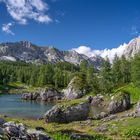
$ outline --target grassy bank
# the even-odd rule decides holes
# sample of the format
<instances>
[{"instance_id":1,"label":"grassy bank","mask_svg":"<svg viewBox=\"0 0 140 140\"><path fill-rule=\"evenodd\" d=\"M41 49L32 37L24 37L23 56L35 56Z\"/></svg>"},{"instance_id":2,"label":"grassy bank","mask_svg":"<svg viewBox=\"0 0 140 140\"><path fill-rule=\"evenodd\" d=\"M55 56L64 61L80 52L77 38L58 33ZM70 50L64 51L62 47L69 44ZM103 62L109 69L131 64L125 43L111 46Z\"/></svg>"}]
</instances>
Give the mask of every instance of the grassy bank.
<instances>
[{"instance_id":1,"label":"grassy bank","mask_svg":"<svg viewBox=\"0 0 140 140\"><path fill-rule=\"evenodd\" d=\"M115 119L105 122L101 120L90 120L73 122L65 124L51 123L46 124L43 120L36 120L17 118L4 118L8 121L14 121L18 123L22 123L26 125L30 128L42 127L44 128L46 133L50 135L55 140L70 140L69 135L69 133L82 133L86 134L90 136L94 136L95 140L114 139L139 139L140 137L140 129L139 131L140 123L140 118L125 118L121 117L121 116L130 112L134 110L133 109L132 107L130 110L116 114L117 116ZM135 87L133 84L130 84L117 89L113 94L117 94L119 90L120 91L124 91L130 93L131 103L135 106L138 100L140 100L140 89ZM38 89L33 87L29 87L23 84L19 83L12 83L10 84L9 85L9 91L17 90L28 91L32 91ZM63 106L64 107L71 106L79 103L85 101L85 97L83 98L69 101L63 100L64 101L59 101L58 104ZM107 125L108 129L106 131L102 132L95 132L96 127L102 127L103 125ZM108 101L110 97L111 96L106 95L104 98ZM0 86L0 90L8 87ZM91 93L90 93L89 95L95 95ZM16 92L19 93L21 92Z\"/></svg>"},{"instance_id":2,"label":"grassy bank","mask_svg":"<svg viewBox=\"0 0 140 140\"><path fill-rule=\"evenodd\" d=\"M70 140L69 136L66 134L74 132L75 133L83 133L87 134L91 136L96 136L94 137L98 140L109 139L124 139L136 137L136 134L140 132L135 132L138 128L139 130L140 122L140 118L123 118L119 119L117 118L113 120L106 122L104 122L100 120L89 120L85 121L73 122L65 124L51 123L48 124L44 123L44 120L32 120L17 118L6 118L7 121L14 121L18 123L22 123L26 125L31 128L42 127L46 130L44 131L49 134L55 140ZM93 130L97 127L104 126L102 125L107 125L109 126L107 131L98 133ZM117 115L118 117L124 113L118 113ZM138 136L137 139L139 138Z\"/></svg>"}]
</instances>

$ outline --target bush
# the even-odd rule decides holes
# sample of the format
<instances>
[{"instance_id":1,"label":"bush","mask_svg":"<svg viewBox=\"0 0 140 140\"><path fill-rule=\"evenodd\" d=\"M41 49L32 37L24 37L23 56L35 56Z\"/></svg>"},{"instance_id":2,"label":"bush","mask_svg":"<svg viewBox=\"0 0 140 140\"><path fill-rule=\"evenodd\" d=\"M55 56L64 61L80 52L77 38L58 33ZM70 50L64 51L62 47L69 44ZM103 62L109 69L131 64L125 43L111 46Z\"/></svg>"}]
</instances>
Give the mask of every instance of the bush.
<instances>
[{"instance_id":1,"label":"bush","mask_svg":"<svg viewBox=\"0 0 140 140\"><path fill-rule=\"evenodd\" d=\"M124 131L124 137L129 138L136 137L140 137L140 128L134 128L136 129L131 129L126 131L125 133Z\"/></svg>"}]
</instances>

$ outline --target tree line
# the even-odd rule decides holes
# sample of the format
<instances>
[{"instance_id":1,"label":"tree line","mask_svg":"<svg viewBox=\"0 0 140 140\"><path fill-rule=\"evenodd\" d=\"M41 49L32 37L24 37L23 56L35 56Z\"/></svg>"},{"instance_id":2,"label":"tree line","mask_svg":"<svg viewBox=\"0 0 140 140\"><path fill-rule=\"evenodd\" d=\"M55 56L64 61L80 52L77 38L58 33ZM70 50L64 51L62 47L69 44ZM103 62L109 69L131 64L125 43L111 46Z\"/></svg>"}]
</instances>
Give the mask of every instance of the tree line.
<instances>
[{"instance_id":1,"label":"tree line","mask_svg":"<svg viewBox=\"0 0 140 140\"><path fill-rule=\"evenodd\" d=\"M136 86L140 86L140 54L136 54L134 58L128 59L127 59L123 56L120 58L116 55L112 63L109 62L108 58L105 59L102 63L100 68L98 69L94 68L94 66L88 65L87 61L83 61L79 64L81 65L76 65L66 62L61 62L54 64L44 64L40 65L30 64L23 62L11 62L1 61L0 64L0 84L7 84L10 82L19 82L34 86L39 86L52 85L56 88L63 88L67 86L70 81L74 76L78 76L82 78L84 83L86 83L88 90L97 93L111 93L113 89L120 87L131 82L133 82Z\"/></svg>"},{"instance_id":2,"label":"tree line","mask_svg":"<svg viewBox=\"0 0 140 140\"><path fill-rule=\"evenodd\" d=\"M79 71L79 67L76 66L72 64L66 62L62 62L55 64L50 64L38 65L30 64L22 62L11 62L1 61L0 64L0 84L4 84L5 85L9 83L10 82L19 82L24 83L28 85L37 86L52 85L56 87L56 88L61 87L65 87L69 82L73 75L76 71Z\"/></svg>"}]
</instances>

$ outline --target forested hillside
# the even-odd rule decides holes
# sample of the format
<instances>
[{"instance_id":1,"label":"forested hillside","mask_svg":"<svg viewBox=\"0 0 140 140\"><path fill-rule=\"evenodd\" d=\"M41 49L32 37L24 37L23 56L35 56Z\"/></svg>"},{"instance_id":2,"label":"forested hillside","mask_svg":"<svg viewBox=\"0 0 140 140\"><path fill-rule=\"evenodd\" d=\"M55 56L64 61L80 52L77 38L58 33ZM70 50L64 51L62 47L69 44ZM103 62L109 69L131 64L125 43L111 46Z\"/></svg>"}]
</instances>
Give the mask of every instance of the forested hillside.
<instances>
[{"instance_id":1,"label":"forested hillside","mask_svg":"<svg viewBox=\"0 0 140 140\"><path fill-rule=\"evenodd\" d=\"M97 94L98 93L110 93L115 89L119 87L123 86L133 81L135 85L139 86L140 78L139 79L140 74L139 70L140 64L140 57L138 53L133 59L129 60L128 60L123 56L120 58L116 56L112 64L110 63L108 59L107 59L102 63L100 68L98 69L94 68L94 67L89 65L86 61L81 61L80 65L76 65L66 62L59 62L55 64L48 64L38 65L22 62L15 62L1 61L0 64L0 83L5 85L12 82L19 82L36 87L48 85L54 86L56 88L62 88L66 87L72 78L77 75L78 76L82 78L86 83L89 91L93 91Z\"/></svg>"}]
</instances>

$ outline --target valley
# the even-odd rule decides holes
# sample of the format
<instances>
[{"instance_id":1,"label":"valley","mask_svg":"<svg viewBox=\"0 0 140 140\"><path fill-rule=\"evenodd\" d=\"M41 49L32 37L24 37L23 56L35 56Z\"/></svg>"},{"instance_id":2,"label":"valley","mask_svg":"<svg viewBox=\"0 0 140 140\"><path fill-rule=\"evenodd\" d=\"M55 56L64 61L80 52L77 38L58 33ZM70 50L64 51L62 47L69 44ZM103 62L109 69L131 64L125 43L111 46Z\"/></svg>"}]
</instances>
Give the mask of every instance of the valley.
<instances>
[{"instance_id":1,"label":"valley","mask_svg":"<svg viewBox=\"0 0 140 140\"><path fill-rule=\"evenodd\" d=\"M140 57L139 52L137 52L128 58L123 55L119 58L116 54L112 63L107 57L106 59L102 58L102 62L98 63L98 66L95 64L85 60L77 58L80 64L63 61L54 61L39 63L34 63L24 60L13 61L9 60L0 60L0 111L2 122L3 122L0 128L3 129L2 138L6 140L9 137L32 139L35 137L35 139L52 140L50 139L59 140L91 140L95 139L99 140L108 139L130 139L138 139L140 135L139 127L140 105L139 107L140 94L139 79ZM11 55L14 51L13 48L34 49L30 46L18 43L18 45L12 44L12 46L8 44L11 50L4 53L10 53L10 57L14 57ZM140 48L139 43L135 43L139 46L136 46ZM26 50L21 50L20 54ZM34 59L30 57L30 61ZM21 132L23 128L25 132ZM35 56L32 51L32 56ZM81 54L75 53L79 56Z\"/></svg>"}]
</instances>

